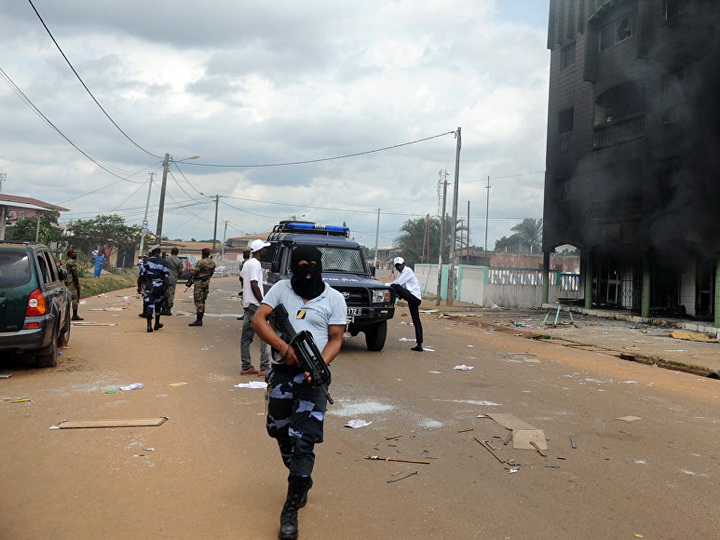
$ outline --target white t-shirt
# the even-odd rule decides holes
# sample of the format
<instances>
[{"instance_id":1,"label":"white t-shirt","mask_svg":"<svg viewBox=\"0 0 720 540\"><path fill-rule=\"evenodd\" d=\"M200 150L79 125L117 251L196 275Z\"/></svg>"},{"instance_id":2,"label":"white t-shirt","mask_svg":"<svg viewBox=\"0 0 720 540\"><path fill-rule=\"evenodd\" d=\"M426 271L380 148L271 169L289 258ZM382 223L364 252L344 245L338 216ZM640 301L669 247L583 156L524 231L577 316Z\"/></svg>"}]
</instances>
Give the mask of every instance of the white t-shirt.
<instances>
[{"instance_id":1,"label":"white t-shirt","mask_svg":"<svg viewBox=\"0 0 720 540\"><path fill-rule=\"evenodd\" d=\"M243 307L247 307L251 304L258 306L260 305L260 300L256 298L252 290L251 281L257 281L257 284L261 292L263 291L263 270L260 261L252 256L243 265L240 275L243 280Z\"/></svg>"},{"instance_id":2,"label":"white t-shirt","mask_svg":"<svg viewBox=\"0 0 720 540\"><path fill-rule=\"evenodd\" d=\"M307 330L312 334L318 348L322 352L329 340L328 325L345 325L347 321L347 309L345 300L340 292L325 284L325 289L319 296L306 302L293 291L290 280L281 280L270 289L262 302L274 309L279 303L284 305L291 323L296 332Z\"/></svg>"},{"instance_id":3,"label":"white t-shirt","mask_svg":"<svg viewBox=\"0 0 720 540\"><path fill-rule=\"evenodd\" d=\"M414 296L420 300L422 300L422 296L419 283L412 269L406 266L405 266L392 283L400 285L406 288Z\"/></svg>"}]
</instances>

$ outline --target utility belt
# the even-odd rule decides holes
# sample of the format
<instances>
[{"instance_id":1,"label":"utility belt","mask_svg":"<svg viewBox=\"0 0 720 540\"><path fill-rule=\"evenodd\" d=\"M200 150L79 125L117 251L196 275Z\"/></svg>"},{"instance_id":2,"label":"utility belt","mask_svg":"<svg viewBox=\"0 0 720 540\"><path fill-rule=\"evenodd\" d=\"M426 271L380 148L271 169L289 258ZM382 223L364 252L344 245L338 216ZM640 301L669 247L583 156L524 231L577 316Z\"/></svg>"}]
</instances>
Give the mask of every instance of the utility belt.
<instances>
[{"instance_id":1,"label":"utility belt","mask_svg":"<svg viewBox=\"0 0 720 540\"><path fill-rule=\"evenodd\" d=\"M205 277L203 278L196 278L196 282L206 283L207 282L210 280L210 277Z\"/></svg>"},{"instance_id":2,"label":"utility belt","mask_svg":"<svg viewBox=\"0 0 720 540\"><path fill-rule=\"evenodd\" d=\"M283 373L284 374L293 376L299 374L304 373L304 370L298 365L288 365L284 363L277 364L273 363L271 366L273 370L279 373Z\"/></svg>"}]
</instances>

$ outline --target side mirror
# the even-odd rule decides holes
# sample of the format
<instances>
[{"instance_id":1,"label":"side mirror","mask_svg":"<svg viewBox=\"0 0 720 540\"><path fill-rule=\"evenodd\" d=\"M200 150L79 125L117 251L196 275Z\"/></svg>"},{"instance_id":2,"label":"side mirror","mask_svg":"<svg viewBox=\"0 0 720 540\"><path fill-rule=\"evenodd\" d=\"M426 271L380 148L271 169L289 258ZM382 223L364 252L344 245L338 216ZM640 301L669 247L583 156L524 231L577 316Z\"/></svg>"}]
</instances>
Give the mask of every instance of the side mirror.
<instances>
[{"instance_id":1,"label":"side mirror","mask_svg":"<svg viewBox=\"0 0 720 540\"><path fill-rule=\"evenodd\" d=\"M64 281L67 277L68 275L66 270L61 268L59 269L58 270L59 278Z\"/></svg>"}]
</instances>

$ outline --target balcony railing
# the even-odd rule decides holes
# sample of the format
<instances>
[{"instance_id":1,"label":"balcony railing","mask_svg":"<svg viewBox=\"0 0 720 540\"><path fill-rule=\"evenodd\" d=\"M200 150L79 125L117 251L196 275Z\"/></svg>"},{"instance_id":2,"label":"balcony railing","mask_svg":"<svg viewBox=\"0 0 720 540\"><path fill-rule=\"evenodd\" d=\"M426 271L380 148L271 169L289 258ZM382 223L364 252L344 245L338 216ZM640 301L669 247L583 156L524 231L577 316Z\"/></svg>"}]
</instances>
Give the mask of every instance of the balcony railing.
<instances>
[{"instance_id":1,"label":"balcony railing","mask_svg":"<svg viewBox=\"0 0 720 540\"><path fill-rule=\"evenodd\" d=\"M615 121L595 126L594 128L593 149L600 149L644 137L645 133L644 126L645 117L643 113Z\"/></svg>"}]
</instances>

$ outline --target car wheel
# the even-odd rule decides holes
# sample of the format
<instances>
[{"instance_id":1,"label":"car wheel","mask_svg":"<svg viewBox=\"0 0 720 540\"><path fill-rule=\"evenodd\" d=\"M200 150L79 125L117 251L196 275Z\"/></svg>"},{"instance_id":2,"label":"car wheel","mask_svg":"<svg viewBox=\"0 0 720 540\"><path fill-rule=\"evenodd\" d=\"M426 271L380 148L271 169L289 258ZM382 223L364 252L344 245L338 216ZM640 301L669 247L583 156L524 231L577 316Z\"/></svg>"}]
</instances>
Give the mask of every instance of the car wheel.
<instances>
[{"instance_id":1,"label":"car wheel","mask_svg":"<svg viewBox=\"0 0 720 540\"><path fill-rule=\"evenodd\" d=\"M34 353L36 367L40 368L47 367L56 367L57 363L58 349L58 342L57 333L54 331L50 344Z\"/></svg>"},{"instance_id":2,"label":"car wheel","mask_svg":"<svg viewBox=\"0 0 720 540\"><path fill-rule=\"evenodd\" d=\"M374 351L380 351L383 349L387 335L387 321L383 321L373 325L367 326L364 331L365 333L366 344L369 350Z\"/></svg>"},{"instance_id":3,"label":"car wheel","mask_svg":"<svg viewBox=\"0 0 720 540\"><path fill-rule=\"evenodd\" d=\"M69 312L66 318L66 322L58 337L57 343L58 347L65 347L69 343L71 327L71 318Z\"/></svg>"}]
</instances>

